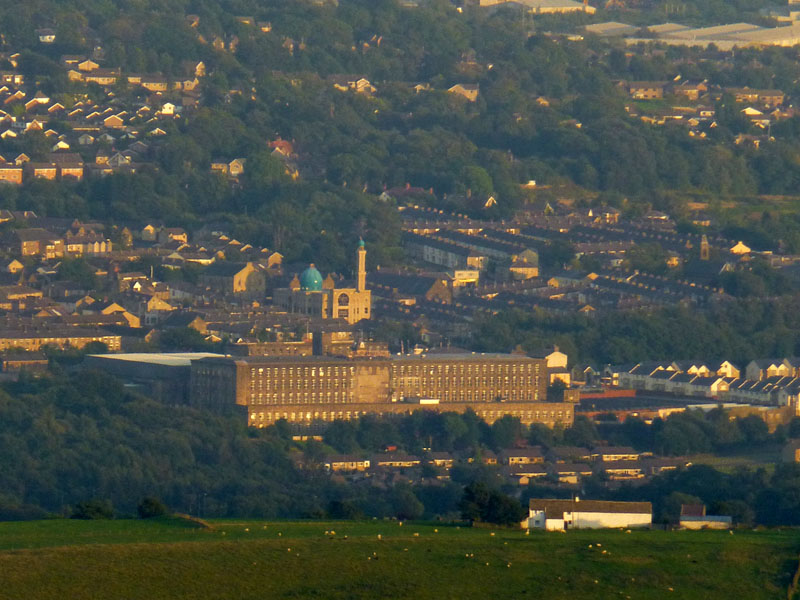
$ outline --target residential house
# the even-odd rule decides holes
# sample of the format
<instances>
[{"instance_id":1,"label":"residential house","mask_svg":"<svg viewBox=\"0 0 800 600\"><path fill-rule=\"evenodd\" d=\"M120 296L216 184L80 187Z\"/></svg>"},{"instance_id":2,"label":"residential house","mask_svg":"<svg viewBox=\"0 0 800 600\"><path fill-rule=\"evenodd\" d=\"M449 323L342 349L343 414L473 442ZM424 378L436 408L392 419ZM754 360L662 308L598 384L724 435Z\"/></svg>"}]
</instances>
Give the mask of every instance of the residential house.
<instances>
[{"instance_id":1,"label":"residential house","mask_svg":"<svg viewBox=\"0 0 800 600\"><path fill-rule=\"evenodd\" d=\"M207 72L205 63L203 61L191 60L185 60L180 63L184 72L190 75L197 77L204 77Z\"/></svg>"},{"instance_id":2,"label":"residential house","mask_svg":"<svg viewBox=\"0 0 800 600\"><path fill-rule=\"evenodd\" d=\"M800 440L794 439L788 441L782 450L781 459L783 462L794 463L800 463Z\"/></svg>"},{"instance_id":3,"label":"residential house","mask_svg":"<svg viewBox=\"0 0 800 600\"><path fill-rule=\"evenodd\" d=\"M455 461L454 457L449 452L430 452L426 457L427 464L437 467L448 469L452 467Z\"/></svg>"},{"instance_id":4,"label":"residential house","mask_svg":"<svg viewBox=\"0 0 800 600\"><path fill-rule=\"evenodd\" d=\"M597 468L599 472L605 475L608 480L615 481L638 479L644 478L643 467L638 461L626 460L618 460L616 461L604 461L599 464Z\"/></svg>"},{"instance_id":5,"label":"residential house","mask_svg":"<svg viewBox=\"0 0 800 600\"><path fill-rule=\"evenodd\" d=\"M370 460L360 457L352 455L332 455L324 458L323 465L326 470L333 472L350 472L365 471L370 468L371 464Z\"/></svg>"},{"instance_id":6,"label":"residential house","mask_svg":"<svg viewBox=\"0 0 800 600\"><path fill-rule=\"evenodd\" d=\"M56 38L56 33L54 29L48 28L40 28L35 31L36 34L40 43L45 44L51 44L55 42Z\"/></svg>"},{"instance_id":7,"label":"residential house","mask_svg":"<svg viewBox=\"0 0 800 600\"><path fill-rule=\"evenodd\" d=\"M160 75L143 75L139 78L138 85L151 92L166 92L169 88L169 83L167 79Z\"/></svg>"},{"instance_id":8,"label":"residential house","mask_svg":"<svg viewBox=\"0 0 800 600\"><path fill-rule=\"evenodd\" d=\"M244 171L246 159L242 158L237 158L232 160L218 159L212 160L210 168L212 172L217 172L223 175L231 177L237 177L243 173Z\"/></svg>"},{"instance_id":9,"label":"residential house","mask_svg":"<svg viewBox=\"0 0 800 600\"><path fill-rule=\"evenodd\" d=\"M503 464L512 466L517 465L540 464L544 463L544 456L541 447L530 447L532 448L513 449L505 450L500 453L500 459Z\"/></svg>"},{"instance_id":10,"label":"residential house","mask_svg":"<svg viewBox=\"0 0 800 600\"><path fill-rule=\"evenodd\" d=\"M69 179L79 181L83 179L84 173L84 163L80 155L76 153L58 153L52 153L49 157L52 163L56 165L58 178L62 180Z\"/></svg>"},{"instance_id":11,"label":"residential house","mask_svg":"<svg viewBox=\"0 0 800 600\"><path fill-rule=\"evenodd\" d=\"M155 225L151 224L146 224L140 232L140 236L143 241L154 242L158 239L158 233L160 228Z\"/></svg>"},{"instance_id":12,"label":"residential house","mask_svg":"<svg viewBox=\"0 0 800 600\"><path fill-rule=\"evenodd\" d=\"M83 315L89 315L93 314L102 315L113 315L121 317L125 326L132 328L137 328L141 327L141 318L127 310L124 306L116 302L94 302L92 303L86 303L77 309Z\"/></svg>"},{"instance_id":13,"label":"residential house","mask_svg":"<svg viewBox=\"0 0 800 600\"><path fill-rule=\"evenodd\" d=\"M479 84L465 84L459 83L454 85L447 90L449 93L461 96L471 102L476 102L479 94Z\"/></svg>"},{"instance_id":14,"label":"residential house","mask_svg":"<svg viewBox=\"0 0 800 600\"><path fill-rule=\"evenodd\" d=\"M667 86L666 82L642 81L634 81L632 82L628 82L626 87L629 94L633 99L642 100L659 99L664 97Z\"/></svg>"},{"instance_id":15,"label":"residential house","mask_svg":"<svg viewBox=\"0 0 800 600\"><path fill-rule=\"evenodd\" d=\"M414 258L427 263L451 269L459 269L470 268L482 270L488 265L488 258L485 254L457 244L453 242L437 239L405 231L403 235L403 244Z\"/></svg>"},{"instance_id":16,"label":"residential house","mask_svg":"<svg viewBox=\"0 0 800 600\"><path fill-rule=\"evenodd\" d=\"M200 284L224 294L238 294L259 295L265 293L265 276L252 262L242 263L237 263L225 261L217 261L208 267L200 276Z\"/></svg>"},{"instance_id":17,"label":"residential house","mask_svg":"<svg viewBox=\"0 0 800 600\"><path fill-rule=\"evenodd\" d=\"M170 304L157 296L148 296L141 294L130 292L118 296L117 301L121 305L130 313L137 316L143 321L145 325L153 325L158 323L167 317L176 308Z\"/></svg>"},{"instance_id":18,"label":"residential house","mask_svg":"<svg viewBox=\"0 0 800 600\"><path fill-rule=\"evenodd\" d=\"M767 89L763 90L745 87L743 88L728 88L724 91L733 95L737 102L750 103L757 103L771 107L783 105L785 98L783 91Z\"/></svg>"},{"instance_id":19,"label":"residential house","mask_svg":"<svg viewBox=\"0 0 800 600\"><path fill-rule=\"evenodd\" d=\"M551 472L555 474L558 479L559 483L577 484L581 478L593 475L592 467L583 463L557 463L550 467Z\"/></svg>"},{"instance_id":20,"label":"residential house","mask_svg":"<svg viewBox=\"0 0 800 600\"><path fill-rule=\"evenodd\" d=\"M384 468L408 468L419 467L421 464L421 458L417 456L394 453L388 453L374 456L371 462L373 467Z\"/></svg>"},{"instance_id":21,"label":"residential house","mask_svg":"<svg viewBox=\"0 0 800 600\"><path fill-rule=\"evenodd\" d=\"M0 182L19 185L23 183L23 168L19 166L4 164L0 166Z\"/></svg>"},{"instance_id":22,"label":"residential house","mask_svg":"<svg viewBox=\"0 0 800 600\"><path fill-rule=\"evenodd\" d=\"M793 375L790 365L783 359L760 359L749 362L745 369L745 375L746 379L756 381L776 376L783 377Z\"/></svg>"},{"instance_id":23,"label":"residential house","mask_svg":"<svg viewBox=\"0 0 800 600\"><path fill-rule=\"evenodd\" d=\"M614 461L637 461L642 454L631 447L595 447L592 452L592 458L603 462Z\"/></svg>"},{"instance_id":24,"label":"residential house","mask_svg":"<svg viewBox=\"0 0 800 600\"><path fill-rule=\"evenodd\" d=\"M689 100L696 101L703 95L708 92L708 88L707 81L696 82L684 81L674 86L673 87L672 92L677 96L683 96Z\"/></svg>"},{"instance_id":25,"label":"residential house","mask_svg":"<svg viewBox=\"0 0 800 600\"><path fill-rule=\"evenodd\" d=\"M83 74L83 81L90 83L95 83L102 86L108 86L116 84L117 81L120 75L120 69L96 69L96 70Z\"/></svg>"},{"instance_id":26,"label":"residential house","mask_svg":"<svg viewBox=\"0 0 800 600\"><path fill-rule=\"evenodd\" d=\"M56 164L52 163L27 162L24 167L24 171L29 178L35 178L51 180L57 180L58 168Z\"/></svg>"},{"instance_id":27,"label":"residential house","mask_svg":"<svg viewBox=\"0 0 800 600\"><path fill-rule=\"evenodd\" d=\"M16 259L13 259L9 262L8 262L4 268L4 271L13 274L19 273L24 270L24 266L21 262Z\"/></svg>"},{"instance_id":28,"label":"residential house","mask_svg":"<svg viewBox=\"0 0 800 600\"><path fill-rule=\"evenodd\" d=\"M176 227L177 228L162 228L158 233L158 242L161 244L165 244L171 241L180 242L184 244L188 242L188 234L184 229Z\"/></svg>"},{"instance_id":29,"label":"residential house","mask_svg":"<svg viewBox=\"0 0 800 600\"><path fill-rule=\"evenodd\" d=\"M536 479L544 477L548 475L548 471L544 464L537 464L525 463L523 464L518 464L508 467L507 471L507 475L514 480L520 485L529 485L530 482Z\"/></svg>"},{"instance_id":30,"label":"residential house","mask_svg":"<svg viewBox=\"0 0 800 600\"><path fill-rule=\"evenodd\" d=\"M738 378L741 376L740 371L734 364L726 360L722 360L724 361L709 363L709 369L718 376L728 378Z\"/></svg>"},{"instance_id":31,"label":"residential house","mask_svg":"<svg viewBox=\"0 0 800 600\"><path fill-rule=\"evenodd\" d=\"M180 311L176 310L165 319L161 325L163 329L178 328L182 329L187 328L192 329L204 335L208 333L207 321L198 313L191 311Z\"/></svg>"},{"instance_id":32,"label":"residential house","mask_svg":"<svg viewBox=\"0 0 800 600\"><path fill-rule=\"evenodd\" d=\"M370 95L374 93L378 90L372 85L367 78L356 75L333 75L328 78L335 89L345 92L351 90L357 93Z\"/></svg>"},{"instance_id":33,"label":"residential house","mask_svg":"<svg viewBox=\"0 0 800 600\"><path fill-rule=\"evenodd\" d=\"M21 256L41 256L47 259L64 257L65 247L64 240L59 236L41 228L27 228L25 229L18 229L13 232L15 244Z\"/></svg>"},{"instance_id":34,"label":"residential house","mask_svg":"<svg viewBox=\"0 0 800 600\"><path fill-rule=\"evenodd\" d=\"M81 226L67 232L65 236L66 252L71 255L84 256L101 256L112 252L112 241L103 235L83 226Z\"/></svg>"},{"instance_id":35,"label":"residential house","mask_svg":"<svg viewBox=\"0 0 800 600\"><path fill-rule=\"evenodd\" d=\"M82 348L93 341L103 343L112 351L118 351L121 346L121 339L119 335L114 335L102 330L92 330L66 326L67 327L53 327L34 331L26 330L0 329L0 352L13 348L19 348L30 351L38 351L47 346L55 346L61 348Z\"/></svg>"},{"instance_id":36,"label":"residential house","mask_svg":"<svg viewBox=\"0 0 800 600\"><path fill-rule=\"evenodd\" d=\"M555 463L571 463L575 461L583 462L592 460L592 451L585 448L569 446L557 446L549 449L548 454L548 461Z\"/></svg>"}]
</instances>

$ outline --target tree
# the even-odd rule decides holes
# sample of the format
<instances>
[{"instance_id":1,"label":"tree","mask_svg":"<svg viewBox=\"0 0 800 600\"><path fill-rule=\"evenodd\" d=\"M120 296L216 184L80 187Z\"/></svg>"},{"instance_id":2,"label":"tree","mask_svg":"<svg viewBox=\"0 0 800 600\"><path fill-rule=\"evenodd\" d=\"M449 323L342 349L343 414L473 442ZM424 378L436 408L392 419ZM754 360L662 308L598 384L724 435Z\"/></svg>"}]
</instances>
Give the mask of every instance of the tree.
<instances>
[{"instance_id":1,"label":"tree","mask_svg":"<svg viewBox=\"0 0 800 600\"><path fill-rule=\"evenodd\" d=\"M167 514L167 508L159 499L152 497L144 497L137 506L137 512L140 518L145 519L162 516Z\"/></svg>"},{"instance_id":2,"label":"tree","mask_svg":"<svg viewBox=\"0 0 800 600\"><path fill-rule=\"evenodd\" d=\"M391 501L393 510L396 517L401 520L414 519L421 517L425 509L424 505L419 500L409 486L405 485L396 485L391 494Z\"/></svg>"},{"instance_id":3,"label":"tree","mask_svg":"<svg viewBox=\"0 0 800 600\"><path fill-rule=\"evenodd\" d=\"M572 427L566 430L564 436L565 442L571 445L586 447L591 447L599 438L597 430L593 422L584 416L580 415L575 417Z\"/></svg>"},{"instance_id":4,"label":"tree","mask_svg":"<svg viewBox=\"0 0 800 600\"><path fill-rule=\"evenodd\" d=\"M486 506L488 506L491 493L490 489L485 483L479 482L473 482L465 487L459 507L463 519L471 521L480 521L485 513Z\"/></svg>"},{"instance_id":5,"label":"tree","mask_svg":"<svg viewBox=\"0 0 800 600\"><path fill-rule=\"evenodd\" d=\"M472 521L477 521L502 525L509 525L518 524L525 517L526 512L519 501L502 493L497 490L489 488L484 482L474 482L466 486L459 507L463 518Z\"/></svg>"},{"instance_id":6,"label":"tree","mask_svg":"<svg viewBox=\"0 0 800 600\"><path fill-rule=\"evenodd\" d=\"M494 448L499 449L510 448L525 438L524 429L519 419L510 415L506 415L492 423L491 434Z\"/></svg>"},{"instance_id":7,"label":"tree","mask_svg":"<svg viewBox=\"0 0 800 600\"><path fill-rule=\"evenodd\" d=\"M561 380L557 378L547 389L547 398L548 402L563 402L564 396L564 392L567 388L566 384Z\"/></svg>"},{"instance_id":8,"label":"tree","mask_svg":"<svg viewBox=\"0 0 800 600\"><path fill-rule=\"evenodd\" d=\"M82 350L86 354L105 354L109 352L108 344L100 341L92 341L85 345Z\"/></svg>"},{"instance_id":9,"label":"tree","mask_svg":"<svg viewBox=\"0 0 800 600\"><path fill-rule=\"evenodd\" d=\"M682 505L687 505L691 504L698 505L703 505L702 499L696 496L676 491L672 491L664 500L663 515L664 520L674 523L678 523L681 513Z\"/></svg>"},{"instance_id":10,"label":"tree","mask_svg":"<svg viewBox=\"0 0 800 600\"><path fill-rule=\"evenodd\" d=\"M355 520L363 517L363 513L352 501L346 500L331 500L329 503L327 512L329 517L333 519Z\"/></svg>"},{"instance_id":11,"label":"tree","mask_svg":"<svg viewBox=\"0 0 800 600\"><path fill-rule=\"evenodd\" d=\"M94 499L78 503L69 518L76 519L88 520L109 519L113 518L114 513L112 504L110 500L104 500Z\"/></svg>"},{"instance_id":12,"label":"tree","mask_svg":"<svg viewBox=\"0 0 800 600\"><path fill-rule=\"evenodd\" d=\"M765 443L769 437L769 429L765 421L757 415L749 415L736 421L737 424L747 443L755 445Z\"/></svg>"}]
</instances>

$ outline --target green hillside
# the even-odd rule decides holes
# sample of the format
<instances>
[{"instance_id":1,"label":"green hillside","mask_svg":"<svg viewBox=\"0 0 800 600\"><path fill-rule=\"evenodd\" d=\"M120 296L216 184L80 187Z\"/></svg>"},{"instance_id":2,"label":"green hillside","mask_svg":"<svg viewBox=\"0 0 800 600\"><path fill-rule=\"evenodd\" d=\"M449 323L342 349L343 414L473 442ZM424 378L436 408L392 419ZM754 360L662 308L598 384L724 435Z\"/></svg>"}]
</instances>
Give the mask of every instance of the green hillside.
<instances>
[{"instance_id":1,"label":"green hillside","mask_svg":"<svg viewBox=\"0 0 800 600\"><path fill-rule=\"evenodd\" d=\"M308 522L214 521L208 529L177 521L118 521L48 521L0 524L0 570L3 574L0 598L64 599L123 598L130 600L164 598L244 599L281 598L404 598L415 599L472 598L639 598L784 598L797 564L800 539L796 531L697 532L621 531L551 533L462 528L441 525L388 522Z\"/></svg>"}]
</instances>

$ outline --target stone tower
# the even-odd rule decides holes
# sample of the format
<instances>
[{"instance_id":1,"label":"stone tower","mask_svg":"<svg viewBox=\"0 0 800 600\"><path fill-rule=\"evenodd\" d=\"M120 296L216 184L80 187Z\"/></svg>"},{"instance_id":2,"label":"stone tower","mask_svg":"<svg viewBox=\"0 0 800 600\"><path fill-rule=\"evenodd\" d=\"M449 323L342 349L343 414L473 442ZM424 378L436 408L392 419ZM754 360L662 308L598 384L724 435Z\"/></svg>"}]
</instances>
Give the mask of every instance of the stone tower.
<instances>
[{"instance_id":1,"label":"stone tower","mask_svg":"<svg viewBox=\"0 0 800 600\"><path fill-rule=\"evenodd\" d=\"M364 240L362 238L359 242L357 252L357 268L356 291L362 292L366 290L366 252Z\"/></svg>"},{"instance_id":2,"label":"stone tower","mask_svg":"<svg viewBox=\"0 0 800 600\"><path fill-rule=\"evenodd\" d=\"M700 260L706 261L710 259L710 249L708 240L707 235L703 234L700 245Z\"/></svg>"}]
</instances>

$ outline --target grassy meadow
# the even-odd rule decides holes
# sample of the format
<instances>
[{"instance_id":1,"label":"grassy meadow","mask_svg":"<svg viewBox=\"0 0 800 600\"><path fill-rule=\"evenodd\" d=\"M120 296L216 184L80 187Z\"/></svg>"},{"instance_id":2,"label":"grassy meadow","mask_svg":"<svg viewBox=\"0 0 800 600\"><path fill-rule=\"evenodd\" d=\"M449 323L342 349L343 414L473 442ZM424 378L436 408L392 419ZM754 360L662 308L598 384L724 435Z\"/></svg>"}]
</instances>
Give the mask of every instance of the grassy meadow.
<instances>
[{"instance_id":1,"label":"grassy meadow","mask_svg":"<svg viewBox=\"0 0 800 600\"><path fill-rule=\"evenodd\" d=\"M572 531L567 534L459 527L446 525L386 522L276 522L212 520L207 528L176 519L155 520L73 521L61 520L0 524L0 599L261 599L380 599L397 598L421 600L523 598L575 600L605 598L660 599L664 598L749 599L784 598L798 563L800 532L792 530L718 532L608 531Z\"/></svg>"}]
</instances>

